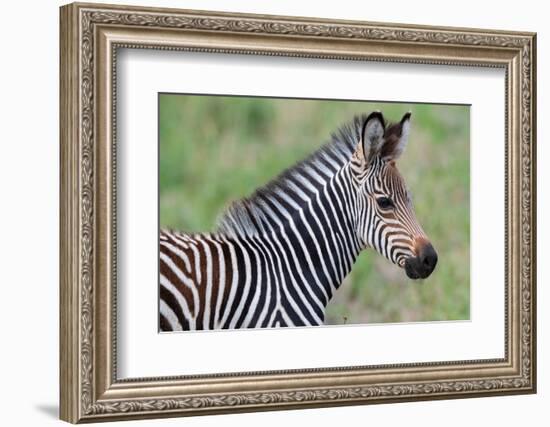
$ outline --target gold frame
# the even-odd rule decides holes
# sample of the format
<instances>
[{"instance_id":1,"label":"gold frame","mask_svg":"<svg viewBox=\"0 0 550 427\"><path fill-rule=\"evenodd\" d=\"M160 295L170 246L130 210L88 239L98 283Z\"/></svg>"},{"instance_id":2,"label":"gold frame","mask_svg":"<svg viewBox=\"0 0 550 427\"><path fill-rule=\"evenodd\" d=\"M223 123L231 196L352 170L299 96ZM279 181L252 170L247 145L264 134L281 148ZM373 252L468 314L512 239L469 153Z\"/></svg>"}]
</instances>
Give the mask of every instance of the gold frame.
<instances>
[{"instance_id":1,"label":"gold frame","mask_svg":"<svg viewBox=\"0 0 550 427\"><path fill-rule=\"evenodd\" d=\"M68 422L78 422L204 414L479 396L536 392L535 290L536 262L535 104L536 35L532 33L360 22L89 4L73 4L61 7L60 65L61 209L60 230L60 417ZM115 328L116 300L116 241L115 188L116 160L114 156L116 53L118 47L182 50L340 59L479 66L504 68L506 73L506 168L505 255L506 259L505 354L504 359L265 372L184 377L117 380Z\"/></svg>"}]
</instances>

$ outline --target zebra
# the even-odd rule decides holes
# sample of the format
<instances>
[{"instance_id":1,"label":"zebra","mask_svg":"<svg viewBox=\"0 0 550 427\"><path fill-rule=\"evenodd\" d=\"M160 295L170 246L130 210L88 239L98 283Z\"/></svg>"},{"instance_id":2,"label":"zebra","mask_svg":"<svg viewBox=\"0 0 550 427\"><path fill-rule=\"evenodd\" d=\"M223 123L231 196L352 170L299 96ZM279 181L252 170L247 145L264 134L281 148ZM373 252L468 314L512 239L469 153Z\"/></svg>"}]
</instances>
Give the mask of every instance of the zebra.
<instances>
[{"instance_id":1,"label":"zebra","mask_svg":"<svg viewBox=\"0 0 550 427\"><path fill-rule=\"evenodd\" d=\"M179 231L160 230L159 326L161 331L313 326L323 325L326 305L351 269L362 249L372 248L404 270L410 279L426 278L434 271L438 255L415 217L410 193L395 164L409 141L411 112L406 113L399 122L388 125L380 111L368 114L359 115L334 133L328 143L247 197L232 203L222 216L215 232L191 234Z\"/></svg>"}]
</instances>

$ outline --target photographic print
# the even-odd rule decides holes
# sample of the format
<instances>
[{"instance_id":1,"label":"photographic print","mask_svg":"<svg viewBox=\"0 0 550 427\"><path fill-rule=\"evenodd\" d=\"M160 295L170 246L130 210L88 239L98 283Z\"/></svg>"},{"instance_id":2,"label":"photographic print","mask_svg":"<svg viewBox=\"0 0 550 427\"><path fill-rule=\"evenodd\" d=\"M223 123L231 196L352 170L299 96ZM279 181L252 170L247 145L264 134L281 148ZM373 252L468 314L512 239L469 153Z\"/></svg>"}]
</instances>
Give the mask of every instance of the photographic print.
<instances>
[{"instance_id":1,"label":"photographic print","mask_svg":"<svg viewBox=\"0 0 550 427\"><path fill-rule=\"evenodd\" d=\"M60 8L60 419L75 423L503 395L536 393L536 34L531 32L461 28L112 5L72 4Z\"/></svg>"},{"instance_id":2,"label":"photographic print","mask_svg":"<svg viewBox=\"0 0 550 427\"><path fill-rule=\"evenodd\" d=\"M159 263L159 330L166 331L288 327L455 320L470 319L470 106L458 105L200 95L161 93L159 97L159 184L160 206Z\"/></svg>"}]
</instances>

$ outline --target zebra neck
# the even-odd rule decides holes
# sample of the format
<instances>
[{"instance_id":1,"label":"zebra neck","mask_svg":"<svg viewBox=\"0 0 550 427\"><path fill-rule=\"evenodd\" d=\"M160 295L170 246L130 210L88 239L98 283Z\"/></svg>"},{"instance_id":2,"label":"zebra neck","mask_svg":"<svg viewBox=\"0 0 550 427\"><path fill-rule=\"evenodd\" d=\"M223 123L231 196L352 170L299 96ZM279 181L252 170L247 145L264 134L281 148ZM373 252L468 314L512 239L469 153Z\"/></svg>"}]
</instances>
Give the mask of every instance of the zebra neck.
<instances>
[{"instance_id":1,"label":"zebra neck","mask_svg":"<svg viewBox=\"0 0 550 427\"><path fill-rule=\"evenodd\" d=\"M272 234L257 237L270 244L286 265L289 275L286 279L293 281L305 292L314 293L325 307L350 271L361 249L361 245L356 232L356 192L351 183L348 167L344 167L323 182L319 178L298 180L295 185L288 186L290 191L279 193L276 200L272 199L264 207L266 218L271 225Z\"/></svg>"}]
</instances>

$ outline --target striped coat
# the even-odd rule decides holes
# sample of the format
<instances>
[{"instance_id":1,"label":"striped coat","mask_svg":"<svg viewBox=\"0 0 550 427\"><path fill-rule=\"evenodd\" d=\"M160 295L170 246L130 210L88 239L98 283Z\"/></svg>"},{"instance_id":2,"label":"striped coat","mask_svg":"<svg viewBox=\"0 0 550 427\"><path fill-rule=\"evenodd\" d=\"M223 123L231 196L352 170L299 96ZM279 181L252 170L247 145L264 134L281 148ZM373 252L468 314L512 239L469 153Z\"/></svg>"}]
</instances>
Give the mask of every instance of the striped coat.
<instances>
[{"instance_id":1,"label":"striped coat","mask_svg":"<svg viewBox=\"0 0 550 427\"><path fill-rule=\"evenodd\" d=\"M394 263L404 268L411 278L428 277L437 262L420 252L431 255L429 242L415 218L408 191L393 162L402 152L408 136L409 115L387 129L380 113L374 113L367 117L358 117L332 137L332 141L248 197L235 203L222 215L217 232L194 234L164 230L160 234L160 329L164 331L321 325L324 321L325 309L336 290L350 271L361 249L372 247Z\"/></svg>"}]
</instances>

